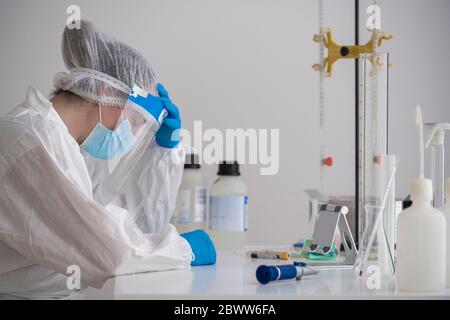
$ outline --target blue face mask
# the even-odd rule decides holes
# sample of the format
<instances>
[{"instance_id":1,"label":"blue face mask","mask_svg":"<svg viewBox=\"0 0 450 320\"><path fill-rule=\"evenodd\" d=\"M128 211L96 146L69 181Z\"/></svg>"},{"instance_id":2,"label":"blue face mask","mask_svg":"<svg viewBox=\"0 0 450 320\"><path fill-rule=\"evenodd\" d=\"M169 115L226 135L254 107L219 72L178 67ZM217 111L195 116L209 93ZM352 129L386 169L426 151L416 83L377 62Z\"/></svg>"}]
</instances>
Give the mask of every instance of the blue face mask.
<instances>
[{"instance_id":1,"label":"blue face mask","mask_svg":"<svg viewBox=\"0 0 450 320\"><path fill-rule=\"evenodd\" d=\"M132 132L131 126L128 120L123 120L114 131L107 128L99 122L81 145L84 150L94 158L103 159L111 159L122 156L129 151L134 144L136 140Z\"/></svg>"}]
</instances>

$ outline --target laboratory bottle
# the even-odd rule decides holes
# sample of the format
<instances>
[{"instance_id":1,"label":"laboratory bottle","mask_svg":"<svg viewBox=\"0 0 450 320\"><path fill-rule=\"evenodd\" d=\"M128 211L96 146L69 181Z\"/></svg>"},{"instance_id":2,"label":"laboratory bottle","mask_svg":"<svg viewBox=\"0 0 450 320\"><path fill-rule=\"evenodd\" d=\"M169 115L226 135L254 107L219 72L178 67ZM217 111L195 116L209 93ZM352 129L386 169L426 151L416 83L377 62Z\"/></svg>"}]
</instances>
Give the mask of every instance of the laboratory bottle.
<instances>
[{"instance_id":1,"label":"laboratory bottle","mask_svg":"<svg viewBox=\"0 0 450 320\"><path fill-rule=\"evenodd\" d=\"M400 213L398 220L397 258L396 279L397 288L399 291L416 292L439 291L445 287L446 251L446 223L444 215L438 210L432 207L431 203L433 199L432 180L419 177L413 180L410 188L410 192L412 200L412 205Z\"/></svg>"},{"instance_id":2,"label":"laboratory bottle","mask_svg":"<svg viewBox=\"0 0 450 320\"><path fill-rule=\"evenodd\" d=\"M446 287L450 289L450 178L446 178L445 183L445 206L439 209L443 212L446 219L447 236L446 247Z\"/></svg>"},{"instance_id":3,"label":"laboratory bottle","mask_svg":"<svg viewBox=\"0 0 450 320\"><path fill-rule=\"evenodd\" d=\"M182 179L177 197L176 206L172 219L172 223L177 229L179 233L184 233L199 229L206 230L206 210L207 190L205 181L201 171L201 167L198 156L197 154L187 154L186 157Z\"/></svg>"},{"instance_id":4,"label":"laboratory bottle","mask_svg":"<svg viewBox=\"0 0 450 320\"><path fill-rule=\"evenodd\" d=\"M246 245L247 241L248 219L248 190L240 175L239 163L235 162L223 162L219 164L218 177L212 185L209 194L209 223L210 235L217 248L231 248L235 249L242 248Z\"/></svg>"},{"instance_id":5,"label":"laboratory bottle","mask_svg":"<svg viewBox=\"0 0 450 320\"><path fill-rule=\"evenodd\" d=\"M450 130L450 123L431 123L426 126L432 128L429 138L426 144L426 148L431 148L431 177L433 182L434 200L434 204L433 202L435 208L440 208L444 206L444 201L445 195L444 191L445 177L444 173L445 161L445 152L444 148L445 142L445 137L446 131Z\"/></svg>"}]
</instances>

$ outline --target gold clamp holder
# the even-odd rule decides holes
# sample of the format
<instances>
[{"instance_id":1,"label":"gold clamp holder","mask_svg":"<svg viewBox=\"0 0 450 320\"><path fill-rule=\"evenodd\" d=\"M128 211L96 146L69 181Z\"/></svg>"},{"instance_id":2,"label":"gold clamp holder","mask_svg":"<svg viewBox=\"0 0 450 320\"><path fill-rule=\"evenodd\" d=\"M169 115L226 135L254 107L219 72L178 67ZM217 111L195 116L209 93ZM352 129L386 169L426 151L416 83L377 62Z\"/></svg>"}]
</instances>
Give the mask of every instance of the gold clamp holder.
<instances>
[{"instance_id":1,"label":"gold clamp holder","mask_svg":"<svg viewBox=\"0 0 450 320\"><path fill-rule=\"evenodd\" d=\"M375 46L380 47L384 40L390 40L394 36L385 34L382 30L373 30L371 38L365 45L339 45L335 42L331 28L325 28L323 34L323 45L328 51L328 56L324 58L323 65L323 70L321 70L321 64L315 64L312 66L315 71L322 71L325 77L331 77L333 72L333 67L335 62L341 59L357 59L362 54L367 53L371 53L375 51ZM313 38L314 41L320 43L322 40L322 36L316 34Z\"/></svg>"}]
</instances>

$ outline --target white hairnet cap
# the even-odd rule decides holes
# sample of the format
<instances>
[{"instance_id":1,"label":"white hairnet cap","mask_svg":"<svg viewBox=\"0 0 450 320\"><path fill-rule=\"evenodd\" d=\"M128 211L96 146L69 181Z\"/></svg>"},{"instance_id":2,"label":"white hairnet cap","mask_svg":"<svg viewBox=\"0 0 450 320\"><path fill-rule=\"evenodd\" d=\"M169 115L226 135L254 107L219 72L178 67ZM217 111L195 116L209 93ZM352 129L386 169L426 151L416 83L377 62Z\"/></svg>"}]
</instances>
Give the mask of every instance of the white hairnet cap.
<instances>
[{"instance_id":1,"label":"white hairnet cap","mask_svg":"<svg viewBox=\"0 0 450 320\"><path fill-rule=\"evenodd\" d=\"M157 82L155 74L151 65L138 51L100 30L92 22L81 20L80 29L70 29L66 27L62 36L62 53L65 64L69 71L56 74L54 80L54 88L69 91L91 102L103 105L123 107L134 84L151 92L155 92Z\"/></svg>"}]
</instances>

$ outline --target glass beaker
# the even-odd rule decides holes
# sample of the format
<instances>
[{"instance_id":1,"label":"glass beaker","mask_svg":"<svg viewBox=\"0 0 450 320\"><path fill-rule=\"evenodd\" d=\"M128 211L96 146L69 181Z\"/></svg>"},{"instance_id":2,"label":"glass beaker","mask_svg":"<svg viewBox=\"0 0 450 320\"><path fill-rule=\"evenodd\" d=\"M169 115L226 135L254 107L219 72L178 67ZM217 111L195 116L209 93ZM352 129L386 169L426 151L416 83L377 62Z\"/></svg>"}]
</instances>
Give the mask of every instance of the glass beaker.
<instances>
[{"instance_id":1,"label":"glass beaker","mask_svg":"<svg viewBox=\"0 0 450 320\"><path fill-rule=\"evenodd\" d=\"M381 277L392 277L395 272L393 254L389 245L386 234L383 221L383 213L386 207L374 205L365 205L366 221L366 226L363 235L361 244L359 249L354 268L357 275L361 277L365 277L369 276L375 272L379 272Z\"/></svg>"}]
</instances>

